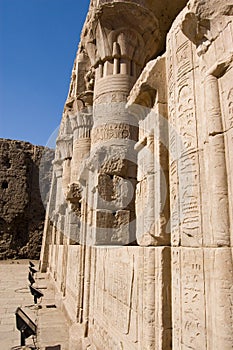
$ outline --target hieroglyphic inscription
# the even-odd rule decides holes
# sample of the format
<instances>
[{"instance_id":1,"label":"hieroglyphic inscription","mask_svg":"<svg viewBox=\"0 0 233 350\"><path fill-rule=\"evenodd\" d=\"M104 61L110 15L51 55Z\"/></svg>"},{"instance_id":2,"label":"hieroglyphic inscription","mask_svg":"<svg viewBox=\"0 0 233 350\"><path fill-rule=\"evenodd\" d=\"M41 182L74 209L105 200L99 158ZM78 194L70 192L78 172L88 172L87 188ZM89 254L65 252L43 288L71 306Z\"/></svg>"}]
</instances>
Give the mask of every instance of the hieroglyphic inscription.
<instances>
[{"instance_id":1,"label":"hieroglyphic inscription","mask_svg":"<svg viewBox=\"0 0 233 350\"><path fill-rule=\"evenodd\" d=\"M156 321L155 306L155 299L156 295L155 290L155 278L154 274L155 268L155 253L153 248L149 248L149 249L145 251L145 263L144 267L145 279L145 288L144 286L145 294L144 309L145 313L144 318L145 322L144 331L144 345L143 343L145 349L155 349L155 325ZM157 282L158 284L158 275L156 277ZM158 314L160 310L157 310Z\"/></svg>"},{"instance_id":2,"label":"hieroglyphic inscription","mask_svg":"<svg viewBox=\"0 0 233 350\"><path fill-rule=\"evenodd\" d=\"M126 139L137 140L137 127L128 124L122 123L108 123L110 124L105 124L99 127L92 129L92 135L91 133L92 139L92 143L95 143L108 140L115 139Z\"/></svg>"},{"instance_id":3,"label":"hieroglyphic inscription","mask_svg":"<svg viewBox=\"0 0 233 350\"><path fill-rule=\"evenodd\" d=\"M173 331L172 333L173 337L173 343L174 349L180 349L181 347L181 321L182 323L181 314L181 291L180 287L181 281L181 271L180 252L180 248L173 248L172 251L172 305L176 305L176 307L172 308Z\"/></svg>"},{"instance_id":4,"label":"hieroglyphic inscription","mask_svg":"<svg viewBox=\"0 0 233 350\"><path fill-rule=\"evenodd\" d=\"M184 245L189 244L187 238L193 237L198 239L199 225L199 214L198 210L199 206L198 201L198 185L197 180L198 168L198 156L195 149L197 145L196 139L197 135L195 134L193 122L194 115L192 111L185 108L182 104L183 102L188 100L188 94L189 88L186 86L179 91L179 102L181 103L179 107L179 126L181 141L180 139L181 151L181 156L178 162L179 172L179 189L180 211L180 222L182 226L182 240ZM190 98L189 103L193 102Z\"/></svg>"},{"instance_id":5,"label":"hieroglyphic inscription","mask_svg":"<svg viewBox=\"0 0 233 350\"><path fill-rule=\"evenodd\" d=\"M214 348L218 349L231 350L233 342L233 321L232 317L233 311L233 306L232 302L233 296L233 292L232 288L233 282L232 259L232 248L208 248L204 249L205 273L205 283L206 289L205 291L206 299L207 329L211 329L211 336L208 337L208 349Z\"/></svg>"},{"instance_id":6,"label":"hieroglyphic inscription","mask_svg":"<svg viewBox=\"0 0 233 350\"><path fill-rule=\"evenodd\" d=\"M192 238L193 243L200 245L201 244L201 240L199 236L199 220L198 199L197 195L198 191L198 185L196 180L193 175L193 171L197 166L198 161L196 152L188 155L181 158L179 162L179 175L181 179L179 187L179 192L181 204L180 216L180 220L182 229L182 242L184 246L186 243L189 245L187 238Z\"/></svg>"},{"instance_id":7,"label":"hieroglyphic inscription","mask_svg":"<svg viewBox=\"0 0 233 350\"><path fill-rule=\"evenodd\" d=\"M203 253L202 249L196 248L181 248L181 254L182 274L181 279L182 283L181 288L182 330L182 342L186 348L195 349L199 349L204 348L205 340L205 311L204 288L203 259Z\"/></svg>"},{"instance_id":8,"label":"hieroglyphic inscription","mask_svg":"<svg viewBox=\"0 0 233 350\"><path fill-rule=\"evenodd\" d=\"M96 290L95 297L96 306L94 312L94 328L98 324L100 328L106 329L110 319L113 327L110 331L113 334L119 333L123 336L131 333L135 336L136 329L134 329L132 333L132 327L136 327L138 323L131 324L132 317L131 313L132 303L133 285L132 285L134 278L134 268L133 263L134 259L131 254L128 255L122 248L112 249L103 249L99 249L97 253L97 261L98 265L95 286ZM118 347L112 347L111 341L115 342L115 346L120 343L120 338L114 337L111 339L101 339L104 340L103 348L107 347L105 341L110 341L109 345L111 349L114 348L118 349ZM111 269L107 268L109 266L113 267Z\"/></svg>"},{"instance_id":9,"label":"hieroglyphic inscription","mask_svg":"<svg viewBox=\"0 0 233 350\"><path fill-rule=\"evenodd\" d=\"M169 120L172 124L170 126L170 169L171 217L172 243L177 246L181 240L184 245L201 244L200 230L199 199L199 189L198 185L199 175L198 142L196 130L197 126L194 96L195 96L194 81L192 49L191 44L178 29L170 33L170 40L169 45L176 44L167 50L173 58L174 68L173 74L170 67L168 78L173 81L168 81L169 100ZM179 226L181 229L181 237L179 237ZM172 90L174 90L175 97L174 99ZM176 150L176 155L173 149L174 146Z\"/></svg>"},{"instance_id":10,"label":"hieroglyphic inscription","mask_svg":"<svg viewBox=\"0 0 233 350\"><path fill-rule=\"evenodd\" d=\"M174 39L173 35L169 34L167 44L167 72L168 94L168 104L169 138L170 153L169 155L170 177L170 209L171 214L170 218L171 232L171 238L172 244L176 246L179 245L180 240L179 223L179 209L178 186L178 133L176 127L177 121L176 123L175 102L175 89L174 66L174 57L173 52L174 42L173 44Z\"/></svg>"},{"instance_id":11,"label":"hieroglyphic inscription","mask_svg":"<svg viewBox=\"0 0 233 350\"><path fill-rule=\"evenodd\" d=\"M170 193L171 213L170 219L171 225L171 232L172 234L171 239L173 246L178 246L180 242L180 231L179 218L179 214L178 187L178 163L179 162L175 161L174 162L170 164Z\"/></svg>"}]
</instances>

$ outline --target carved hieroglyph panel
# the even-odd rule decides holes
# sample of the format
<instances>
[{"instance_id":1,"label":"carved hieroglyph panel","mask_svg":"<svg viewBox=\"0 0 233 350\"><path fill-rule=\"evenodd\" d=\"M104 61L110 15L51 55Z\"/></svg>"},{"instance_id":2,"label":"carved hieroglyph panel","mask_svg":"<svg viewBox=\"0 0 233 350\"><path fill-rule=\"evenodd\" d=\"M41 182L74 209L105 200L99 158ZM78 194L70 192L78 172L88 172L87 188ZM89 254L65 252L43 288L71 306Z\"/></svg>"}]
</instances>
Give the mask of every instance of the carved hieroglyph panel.
<instances>
[{"instance_id":1,"label":"carved hieroglyph panel","mask_svg":"<svg viewBox=\"0 0 233 350\"><path fill-rule=\"evenodd\" d=\"M233 340L232 301L233 296L232 285L233 278L232 257L232 253L230 248L172 248L172 281L173 345L174 349L196 349L200 350L209 349L232 349Z\"/></svg>"},{"instance_id":2,"label":"carved hieroglyph panel","mask_svg":"<svg viewBox=\"0 0 233 350\"><path fill-rule=\"evenodd\" d=\"M96 251L97 258L96 263L96 270L95 289L94 300L90 300L94 305L92 318L94 319L92 332L94 335L94 343L101 348L118 349L126 336L130 338L129 341L136 341L135 337L137 333L137 329L132 329L133 324L136 325L136 321L131 324L131 316L132 308L136 311L135 306L132 305L133 300L132 299L133 288L137 287L133 284L134 278L134 258L126 249L118 248L97 248ZM132 340L132 334L134 335Z\"/></svg>"},{"instance_id":3,"label":"carved hieroglyph panel","mask_svg":"<svg viewBox=\"0 0 233 350\"><path fill-rule=\"evenodd\" d=\"M199 161L198 146L197 121L195 103L194 75L193 50L192 44L175 25L168 36L167 67L168 91L168 100L170 147L170 182L171 204L171 219L172 245L179 245L180 240L183 245L190 246L194 245L199 246L202 242L200 206L199 175Z\"/></svg>"},{"instance_id":4,"label":"carved hieroglyph panel","mask_svg":"<svg viewBox=\"0 0 233 350\"><path fill-rule=\"evenodd\" d=\"M95 269L94 274L91 278L95 292L91 293L91 314L90 332L93 342L98 348L105 349L120 349L123 345L126 349L135 350L148 349L155 350L170 349L171 340L170 289L170 248L151 248L133 247L101 248L93 248L96 254Z\"/></svg>"},{"instance_id":5,"label":"carved hieroglyph panel","mask_svg":"<svg viewBox=\"0 0 233 350\"><path fill-rule=\"evenodd\" d=\"M206 341L205 336L205 292L204 288L203 253L201 249L197 249L182 249L181 258L181 265L180 267L182 272L181 279L181 295L182 303L181 307L182 313L182 342L187 348L200 349L204 348L204 345Z\"/></svg>"},{"instance_id":6,"label":"carved hieroglyph panel","mask_svg":"<svg viewBox=\"0 0 233 350\"><path fill-rule=\"evenodd\" d=\"M205 276L206 319L207 341L207 349L218 349L231 350L233 342L233 321L232 317L233 313L233 273L232 254L233 252L231 248L204 248Z\"/></svg>"},{"instance_id":7,"label":"carved hieroglyph panel","mask_svg":"<svg viewBox=\"0 0 233 350\"><path fill-rule=\"evenodd\" d=\"M180 239L179 214L179 210L178 183L178 165L177 161L178 157L178 134L176 131L175 94L175 75L174 66L173 43L173 36L169 35L167 42L167 65L166 63L167 71L167 77L168 99L168 106L169 136L170 158L169 166L170 168L170 204L171 210L170 215L172 238L172 244L176 246L179 245Z\"/></svg>"},{"instance_id":8,"label":"carved hieroglyph panel","mask_svg":"<svg viewBox=\"0 0 233 350\"><path fill-rule=\"evenodd\" d=\"M172 290L173 320L173 343L174 349L190 348L191 349L206 349L205 345L206 341L205 336L205 298L203 266L203 252L201 249L189 248L172 248Z\"/></svg>"},{"instance_id":9,"label":"carved hieroglyph panel","mask_svg":"<svg viewBox=\"0 0 233 350\"><path fill-rule=\"evenodd\" d=\"M172 342L174 349L180 350L181 348L181 326L182 322L181 313L181 273L180 248L172 248L171 264L172 272L172 305L176 305L177 306L172 308L172 325L173 329L172 334Z\"/></svg>"}]
</instances>

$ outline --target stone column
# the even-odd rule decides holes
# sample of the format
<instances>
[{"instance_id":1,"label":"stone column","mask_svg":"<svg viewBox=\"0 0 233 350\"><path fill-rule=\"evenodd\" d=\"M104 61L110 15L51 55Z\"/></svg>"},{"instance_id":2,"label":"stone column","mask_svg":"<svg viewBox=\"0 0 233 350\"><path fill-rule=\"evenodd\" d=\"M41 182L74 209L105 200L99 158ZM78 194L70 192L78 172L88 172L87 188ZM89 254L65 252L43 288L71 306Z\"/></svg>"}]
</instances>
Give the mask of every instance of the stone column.
<instances>
[{"instance_id":1,"label":"stone column","mask_svg":"<svg viewBox=\"0 0 233 350\"><path fill-rule=\"evenodd\" d=\"M208 146L207 145L208 161L209 191L210 215L210 225L212 233L210 240L210 244L214 246L229 246L230 242L229 206L228 199L228 188L225 153L225 143L223 131L222 117L219 93L218 79L213 75L208 75L205 82L206 96L207 120Z\"/></svg>"},{"instance_id":2,"label":"stone column","mask_svg":"<svg viewBox=\"0 0 233 350\"><path fill-rule=\"evenodd\" d=\"M55 160L53 164L54 166L54 170L56 178L57 188L56 194L57 192L56 199L55 210L62 204L64 200L62 184L62 178L63 172L62 161L58 160Z\"/></svg>"},{"instance_id":3,"label":"stone column","mask_svg":"<svg viewBox=\"0 0 233 350\"><path fill-rule=\"evenodd\" d=\"M139 141L135 144L135 149L138 153L137 189L136 200L137 227L136 229L137 241L139 245L146 246L170 245L170 231L169 218L170 214L169 207L169 200L168 141L167 100L166 81L166 66L164 57L160 57L148 63L131 92L128 101L127 107L139 116Z\"/></svg>"},{"instance_id":4,"label":"stone column","mask_svg":"<svg viewBox=\"0 0 233 350\"><path fill-rule=\"evenodd\" d=\"M90 311L90 289L91 277L95 272L91 260L94 249L89 247L88 244L99 245L121 245L135 242L135 191L137 171L135 146L138 138L138 122L136 118L129 114L126 108L127 97L139 74L144 64L145 57L142 53L144 49L148 54L149 59L151 49L145 49L148 43L145 43L141 32L131 26L131 16L130 7L132 6L136 16L140 16L143 11L138 5L128 4L113 4L113 8L109 7L103 8L102 16L96 18L95 49L96 54L92 61L95 71L95 78L93 108L93 127L91 133L91 145L90 156L85 162L85 171L80 174L80 181L83 188L81 230L82 241L85 245L81 247L82 255L80 260L80 291L78 301L78 322L83 324L84 336L88 335ZM148 36L148 40L154 36L154 30L157 26L157 21L151 13L145 19L145 27L151 19L153 30ZM112 30L108 29L109 15L109 10L113 15L116 10L114 6L121 12L120 19L112 20ZM126 20L126 13L122 7L129 6L129 24ZM93 54L93 45L90 49L86 46L87 51ZM87 46L92 45L89 39ZM153 46L154 51L158 48Z\"/></svg>"},{"instance_id":5,"label":"stone column","mask_svg":"<svg viewBox=\"0 0 233 350\"><path fill-rule=\"evenodd\" d=\"M74 137L73 146L73 152L71 169L71 183L77 183L78 181L79 171L83 161L89 154L91 143L90 134L92 126L92 111L89 106L89 110L84 111L80 112L77 116L77 124L73 132L73 139Z\"/></svg>"},{"instance_id":6,"label":"stone column","mask_svg":"<svg viewBox=\"0 0 233 350\"><path fill-rule=\"evenodd\" d=\"M126 111L127 97L142 69L145 64L159 49L161 34L159 30L158 21L149 5L143 1L139 3L131 2L100 1L101 11L96 14L92 24L92 28L85 39L85 46L95 71L93 114L94 123L91 135L91 155L88 163L90 171L88 182L92 182L93 188L90 188L89 193L93 198L88 198L88 203L93 201L92 230L93 244L107 244L120 245L135 242L135 193L137 167L134 146L138 139L138 120ZM111 17L111 26L108 24ZM140 27L135 23L140 22Z\"/></svg>"},{"instance_id":7,"label":"stone column","mask_svg":"<svg viewBox=\"0 0 233 350\"><path fill-rule=\"evenodd\" d=\"M126 206L124 206L122 198L124 194L121 192L121 188L129 192L134 185L136 178L136 159L134 155L133 145L137 138L137 126L135 120L129 119L129 115L125 108L126 98L135 80L131 75L130 66L132 65L128 59L113 58L99 63L96 69L101 73L103 65L103 75L97 74L97 78L95 86L94 107L94 123L92 132L91 145L92 154L98 159L94 169L96 178L97 190L94 195L94 217L95 243L106 244L125 244L135 239L130 236L129 227L131 222L135 217L133 205L131 203L132 198L126 199ZM124 237L119 237L113 228L122 223L122 232L124 231ZM119 205L115 202L119 201Z\"/></svg>"},{"instance_id":8,"label":"stone column","mask_svg":"<svg viewBox=\"0 0 233 350\"><path fill-rule=\"evenodd\" d=\"M130 116L125 107L127 100L127 96L136 79L136 76L132 69L136 64L126 52L123 56L124 48L123 44L127 43L130 37L130 29L122 29L118 38L116 33L111 34L116 37L112 45L111 57L103 57L96 65L96 78L94 94L94 122L91 140L91 150L97 160L95 171L97 190L94 194L94 244L126 244L136 240L132 233L135 230L131 227L135 218L135 211L133 202L136 179L136 159L135 152L133 148L134 144L137 140L137 120ZM128 198L123 198L127 191L129 194ZM120 234L115 228L121 226ZM97 42L97 47L104 44L101 42Z\"/></svg>"},{"instance_id":9,"label":"stone column","mask_svg":"<svg viewBox=\"0 0 233 350\"><path fill-rule=\"evenodd\" d=\"M49 201L47 206L45 222L44 226L44 230L42 244L40 258L40 271L42 272L46 272L49 264L49 252L50 246L52 242L52 232L53 226L52 217L52 213L54 209L56 199L56 195L57 187L55 174L53 172L52 182L50 192Z\"/></svg>"},{"instance_id":10,"label":"stone column","mask_svg":"<svg viewBox=\"0 0 233 350\"><path fill-rule=\"evenodd\" d=\"M68 186L70 182L71 170L71 160L72 159L68 158L63 161L63 171L62 184L63 192L66 193Z\"/></svg>"}]
</instances>

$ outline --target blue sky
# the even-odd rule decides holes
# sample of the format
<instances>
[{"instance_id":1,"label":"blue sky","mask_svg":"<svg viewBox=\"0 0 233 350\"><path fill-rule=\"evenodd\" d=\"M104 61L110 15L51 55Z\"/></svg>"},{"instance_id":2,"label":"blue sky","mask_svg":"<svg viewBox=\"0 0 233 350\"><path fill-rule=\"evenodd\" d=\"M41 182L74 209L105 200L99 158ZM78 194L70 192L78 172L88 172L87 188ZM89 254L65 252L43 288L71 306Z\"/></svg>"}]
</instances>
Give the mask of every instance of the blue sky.
<instances>
[{"instance_id":1,"label":"blue sky","mask_svg":"<svg viewBox=\"0 0 233 350\"><path fill-rule=\"evenodd\" d=\"M37 145L45 145L50 136L59 125L65 100L67 96L72 68L79 41L81 31L89 5L89 0L0 0L0 138L7 138L28 141Z\"/></svg>"}]
</instances>

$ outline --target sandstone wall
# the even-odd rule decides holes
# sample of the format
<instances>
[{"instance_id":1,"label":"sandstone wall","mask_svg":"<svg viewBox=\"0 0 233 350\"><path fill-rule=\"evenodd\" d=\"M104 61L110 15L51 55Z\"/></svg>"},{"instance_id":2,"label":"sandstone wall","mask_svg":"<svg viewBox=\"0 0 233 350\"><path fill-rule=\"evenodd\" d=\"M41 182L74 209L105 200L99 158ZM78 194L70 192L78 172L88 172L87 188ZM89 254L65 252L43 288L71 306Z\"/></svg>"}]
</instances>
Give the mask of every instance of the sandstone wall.
<instances>
[{"instance_id":1,"label":"sandstone wall","mask_svg":"<svg viewBox=\"0 0 233 350\"><path fill-rule=\"evenodd\" d=\"M128 1L92 0L72 74L69 94L64 110L56 151L52 189L48 208L41 255L41 269L49 272L55 283L58 299L72 324L70 331L70 349L90 349L181 350L186 349L205 350L232 349L233 337L232 304L233 292L232 233L233 226L232 175L232 128L233 4L230 0L221 5L219 1L189 1L184 9L186 2Z\"/></svg>"},{"instance_id":2,"label":"sandstone wall","mask_svg":"<svg viewBox=\"0 0 233 350\"><path fill-rule=\"evenodd\" d=\"M191 3L190 8L179 15L168 35L167 44L168 107L171 126L170 139L170 147L176 147L176 151L170 158L171 219L172 269L172 282L173 305L179 305L173 308L173 342L175 348L181 348L183 343L186 348L231 349L233 328L232 317L232 288L233 282L232 265L232 156L232 121L231 100L233 86L232 49L232 37L233 27L230 1L224 10L218 3L210 5L215 7L215 12L211 11L207 1L203 7ZM181 143L176 140L179 136Z\"/></svg>"},{"instance_id":3,"label":"sandstone wall","mask_svg":"<svg viewBox=\"0 0 233 350\"><path fill-rule=\"evenodd\" d=\"M0 195L1 199L0 204L0 258L39 258L45 214L45 210L41 195L43 192L44 200L49 190L51 175L51 164L53 157L53 151L47 151L40 174L41 176L41 190L39 182L39 168L41 159L45 151L44 147L36 146L26 142L0 139Z\"/></svg>"},{"instance_id":4,"label":"sandstone wall","mask_svg":"<svg viewBox=\"0 0 233 350\"><path fill-rule=\"evenodd\" d=\"M171 342L171 297L169 268L170 268L170 247L161 247L156 250L152 248L134 247L113 247L109 248L87 247L84 253L80 244L69 247L67 256L65 250L65 245L58 245L51 253L51 264L49 270L55 281L57 289L57 296L66 314L73 323L70 332L70 349L85 349L89 343L97 349L120 349L122 345L127 349L169 349ZM84 276L80 267L85 252L88 258L85 262ZM66 276L62 274L62 267L66 254ZM65 286L61 296L61 288ZM89 336L85 340L85 334Z\"/></svg>"}]
</instances>

